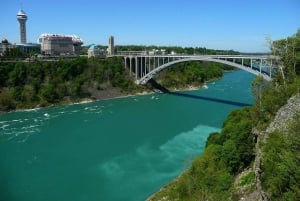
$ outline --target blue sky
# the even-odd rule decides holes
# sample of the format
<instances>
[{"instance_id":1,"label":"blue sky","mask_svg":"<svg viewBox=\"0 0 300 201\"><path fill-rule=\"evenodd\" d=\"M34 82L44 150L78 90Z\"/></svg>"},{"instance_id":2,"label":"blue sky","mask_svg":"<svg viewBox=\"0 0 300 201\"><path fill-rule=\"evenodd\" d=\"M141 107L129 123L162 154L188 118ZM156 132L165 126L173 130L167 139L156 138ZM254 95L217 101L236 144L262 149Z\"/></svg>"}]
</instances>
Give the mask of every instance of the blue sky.
<instances>
[{"instance_id":1,"label":"blue sky","mask_svg":"<svg viewBox=\"0 0 300 201\"><path fill-rule=\"evenodd\" d=\"M110 35L115 36L115 45L148 45L194 47L203 47L215 49L231 49L246 52L257 52L268 51L268 46L265 37L269 34L273 40L284 38L295 33L300 26L300 0L113 0L35 0L0 0L1 5L0 20L0 38L7 38L10 42L19 43L18 23L15 17L21 6L28 16L27 25L27 42L35 42L39 35L43 33L51 33L74 34L79 35L84 41L84 45L95 44L106 45Z\"/></svg>"}]
</instances>

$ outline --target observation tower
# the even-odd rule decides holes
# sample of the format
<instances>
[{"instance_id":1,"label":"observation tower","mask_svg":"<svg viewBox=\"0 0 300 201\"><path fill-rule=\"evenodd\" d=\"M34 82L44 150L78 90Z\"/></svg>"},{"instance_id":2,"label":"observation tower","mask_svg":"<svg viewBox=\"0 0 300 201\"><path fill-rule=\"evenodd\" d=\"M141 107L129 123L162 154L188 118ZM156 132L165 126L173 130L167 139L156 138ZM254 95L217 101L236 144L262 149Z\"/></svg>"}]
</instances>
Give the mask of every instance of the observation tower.
<instances>
[{"instance_id":1,"label":"observation tower","mask_svg":"<svg viewBox=\"0 0 300 201\"><path fill-rule=\"evenodd\" d=\"M19 26L20 38L20 42L21 44L25 44L26 42L26 26L27 16L25 12L21 9L17 14L17 19L19 22Z\"/></svg>"}]
</instances>

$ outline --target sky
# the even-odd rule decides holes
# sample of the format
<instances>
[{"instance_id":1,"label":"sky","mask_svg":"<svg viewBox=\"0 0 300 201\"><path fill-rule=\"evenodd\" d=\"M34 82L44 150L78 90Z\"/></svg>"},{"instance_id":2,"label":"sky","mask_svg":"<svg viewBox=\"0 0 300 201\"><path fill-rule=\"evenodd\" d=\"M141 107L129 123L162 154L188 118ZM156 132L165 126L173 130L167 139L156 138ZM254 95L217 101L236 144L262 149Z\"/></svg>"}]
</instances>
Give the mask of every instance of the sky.
<instances>
[{"instance_id":1,"label":"sky","mask_svg":"<svg viewBox=\"0 0 300 201\"><path fill-rule=\"evenodd\" d=\"M1 9L0 16L0 38L7 38L10 43L19 43L19 26L16 16L19 10L23 9L28 17L27 24L27 42L36 42L38 37L43 33L68 34L75 34L81 37L86 45L94 44L107 45L109 36L114 36L115 45L147 45L193 47L204 47L212 49L234 50L244 52L265 52L269 50L266 37L270 37L274 40L282 39L295 34L300 27L300 0L105 0L0 0Z\"/></svg>"}]
</instances>

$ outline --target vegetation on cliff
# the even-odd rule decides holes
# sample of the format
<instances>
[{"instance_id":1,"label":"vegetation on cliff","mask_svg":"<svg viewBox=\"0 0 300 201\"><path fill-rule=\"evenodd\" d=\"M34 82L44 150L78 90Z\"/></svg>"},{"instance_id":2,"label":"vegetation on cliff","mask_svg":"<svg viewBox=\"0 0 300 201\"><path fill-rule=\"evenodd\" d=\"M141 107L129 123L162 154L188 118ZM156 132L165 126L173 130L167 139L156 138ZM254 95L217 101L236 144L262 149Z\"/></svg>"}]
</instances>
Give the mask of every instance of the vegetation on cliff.
<instances>
[{"instance_id":1,"label":"vegetation on cliff","mask_svg":"<svg viewBox=\"0 0 300 201\"><path fill-rule=\"evenodd\" d=\"M92 99L98 99L111 98L128 94L134 94L149 90L144 86L139 86L134 83L134 76L130 77L128 70L124 68L123 60L117 57L102 59L101 60L93 58L89 59L85 57L80 57L73 59L63 59L56 61L13 62L4 62L0 63L0 111L8 111L18 109L41 107L57 104L67 103L81 100L85 98ZM157 79L163 80L167 87L173 87L187 88L187 85L195 85L199 86L203 83L211 79L215 79L222 76L222 65L218 65L211 63L190 62L185 64L179 64L162 72Z\"/></svg>"},{"instance_id":2,"label":"vegetation on cliff","mask_svg":"<svg viewBox=\"0 0 300 201\"><path fill-rule=\"evenodd\" d=\"M253 106L231 112L224 124L221 133L213 133L208 137L205 150L202 156L196 158L189 169L178 178L148 200L151 200L220 200L260 200L258 191L257 197L248 197L255 189L253 184L260 180L267 199L274 200L300 200L300 173L299 169L300 163L299 153L300 149L299 132L300 118L300 102L299 97L295 94L300 94L300 29L297 34L286 39L272 42L271 46L273 54L280 57L278 64L283 67L282 71L278 71L277 77L273 81L269 83L265 81L260 76L253 80L252 87L252 91L256 101ZM276 129L267 136L263 135L263 141L256 145L258 137L253 132L254 129L264 131L270 124L273 120L277 112L294 95L299 104L299 108L289 109L295 113L286 125L285 131ZM255 180L257 176L252 168L257 153L254 148L258 146L262 148L262 164L259 168L258 180ZM239 185L246 185L250 188L241 194L237 191L236 183ZM250 170L245 176L241 177L241 181L235 182L235 178L245 169Z\"/></svg>"},{"instance_id":3,"label":"vegetation on cliff","mask_svg":"<svg viewBox=\"0 0 300 201\"><path fill-rule=\"evenodd\" d=\"M189 62L185 62L176 64L171 67L166 69L155 77L156 81L166 88L171 89L178 89L187 88L187 86L193 86L198 87L207 81L219 78L223 76L223 70L233 70L234 67L227 66L223 64L208 62L194 61Z\"/></svg>"},{"instance_id":4,"label":"vegetation on cliff","mask_svg":"<svg viewBox=\"0 0 300 201\"><path fill-rule=\"evenodd\" d=\"M125 91L132 91L137 90L137 88L128 77L122 65L122 60L117 58L110 58L100 61L80 57L73 60L45 61L27 62L16 62L0 63L0 110L5 111L21 108L30 108L38 106L45 106L82 98L91 97L93 90L102 90L106 87L106 83L116 86Z\"/></svg>"},{"instance_id":5,"label":"vegetation on cliff","mask_svg":"<svg viewBox=\"0 0 300 201\"><path fill-rule=\"evenodd\" d=\"M291 120L287 126L286 133L277 130L271 133L267 142L263 148L262 173L261 179L262 185L270 200L276 200L280 201L291 200L300 200L300 183L299 185L300 177L300 159L299 155L300 149L300 140L299 136L300 130L300 109L297 114L292 121Z\"/></svg>"}]
</instances>

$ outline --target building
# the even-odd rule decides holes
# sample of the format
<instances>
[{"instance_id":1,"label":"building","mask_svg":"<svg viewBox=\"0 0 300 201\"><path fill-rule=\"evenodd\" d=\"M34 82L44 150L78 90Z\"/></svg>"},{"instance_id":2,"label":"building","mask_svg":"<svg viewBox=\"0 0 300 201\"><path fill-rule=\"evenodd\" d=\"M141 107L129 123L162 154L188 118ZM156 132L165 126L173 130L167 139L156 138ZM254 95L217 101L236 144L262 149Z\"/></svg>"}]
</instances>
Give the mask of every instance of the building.
<instances>
[{"instance_id":1,"label":"building","mask_svg":"<svg viewBox=\"0 0 300 201\"><path fill-rule=\"evenodd\" d=\"M4 56L6 51L9 51L16 48L20 50L20 51L24 53L24 56L33 56L35 54L39 54L40 52L40 45L35 43L17 44L13 44L9 43L7 39L5 38L3 38L0 44L0 56Z\"/></svg>"},{"instance_id":2,"label":"building","mask_svg":"<svg viewBox=\"0 0 300 201\"><path fill-rule=\"evenodd\" d=\"M52 34L43 34L38 38L38 42L41 46L41 53L44 55L79 55L80 53L82 43L83 45L83 40L79 37L75 35Z\"/></svg>"},{"instance_id":3,"label":"building","mask_svg":"<svg viewBox=\"0 0 300 201\"><path fill-rule=\"evenodd\" d=\"M114 53L114 38L115 37L111 36L109 37L108 52L109 55L113 55Z\"/></svg>"},{"instance_id":4,"label":"building","mask_svg":"<svg viewBox=\"0 0 300 201\"><path fill-rule=\"evenodd\" d=\"M9 43L7 39L5 38L3 38L0 44L0 56L5 56L5 52L7 51L9 55L10 54L12 53L11 50L16 49L17 49L22 52L19 56L22 55L22 57L26 56L27 57L32 56L35 54L39 54L40 52L41 47L40 44L32 43L27 43L26 34L26 22L28 18L25 12L21 9L17 14L17 19L19 23L20 43L16 44L17 43ZM10 55L10 57L16 57L19 55Z\"/></svg>"},{"instance_id":5,"label":"building","mask_svg":"<svg viewBox=\"0 0 300 201\"><path fill-rule=\"evenodd\" d=\"M25 44L16 44L16 47L21 51L28 55L31 55L32 57L32 54L39 54L41 50L41 48L40 44L34 43L27 43Z\"/></svg>"},{"instance_id":6,"label":"building","mask_svg":"<svg viewBox=\"0 0 300 201\"><path fill-rule=\"evenodd\" d=\"M14 45L10 44L6 38L4 38L1 40L0 47L0 56L3 56L8 49L10 49L14 48Z\"/></svg>"},{"instance_id":7,"label":"building","mask_svg":"<svg viewBox=\"0 0 300 201\"><path fill-rule=\"evenodd\" d=\"M19 22L19 26L20 38L20 42L21 44L25 44L26 42L26 26L27 16L25 12L21 9L17 14L17 19Z\"/></svg>"},{"instance_id":8,"label":"building","mask_svg":"<svg viewBox=\"0 0 300 201\"><path fill-rule=\"evenodd\" d=\"M94 57L97 58L104 58L105 56L105 52L103 50L99 50L101 49L97 46L93 44L93 45L90 46L88 50L88 58Z\"/></svg>"}]
</instances>

